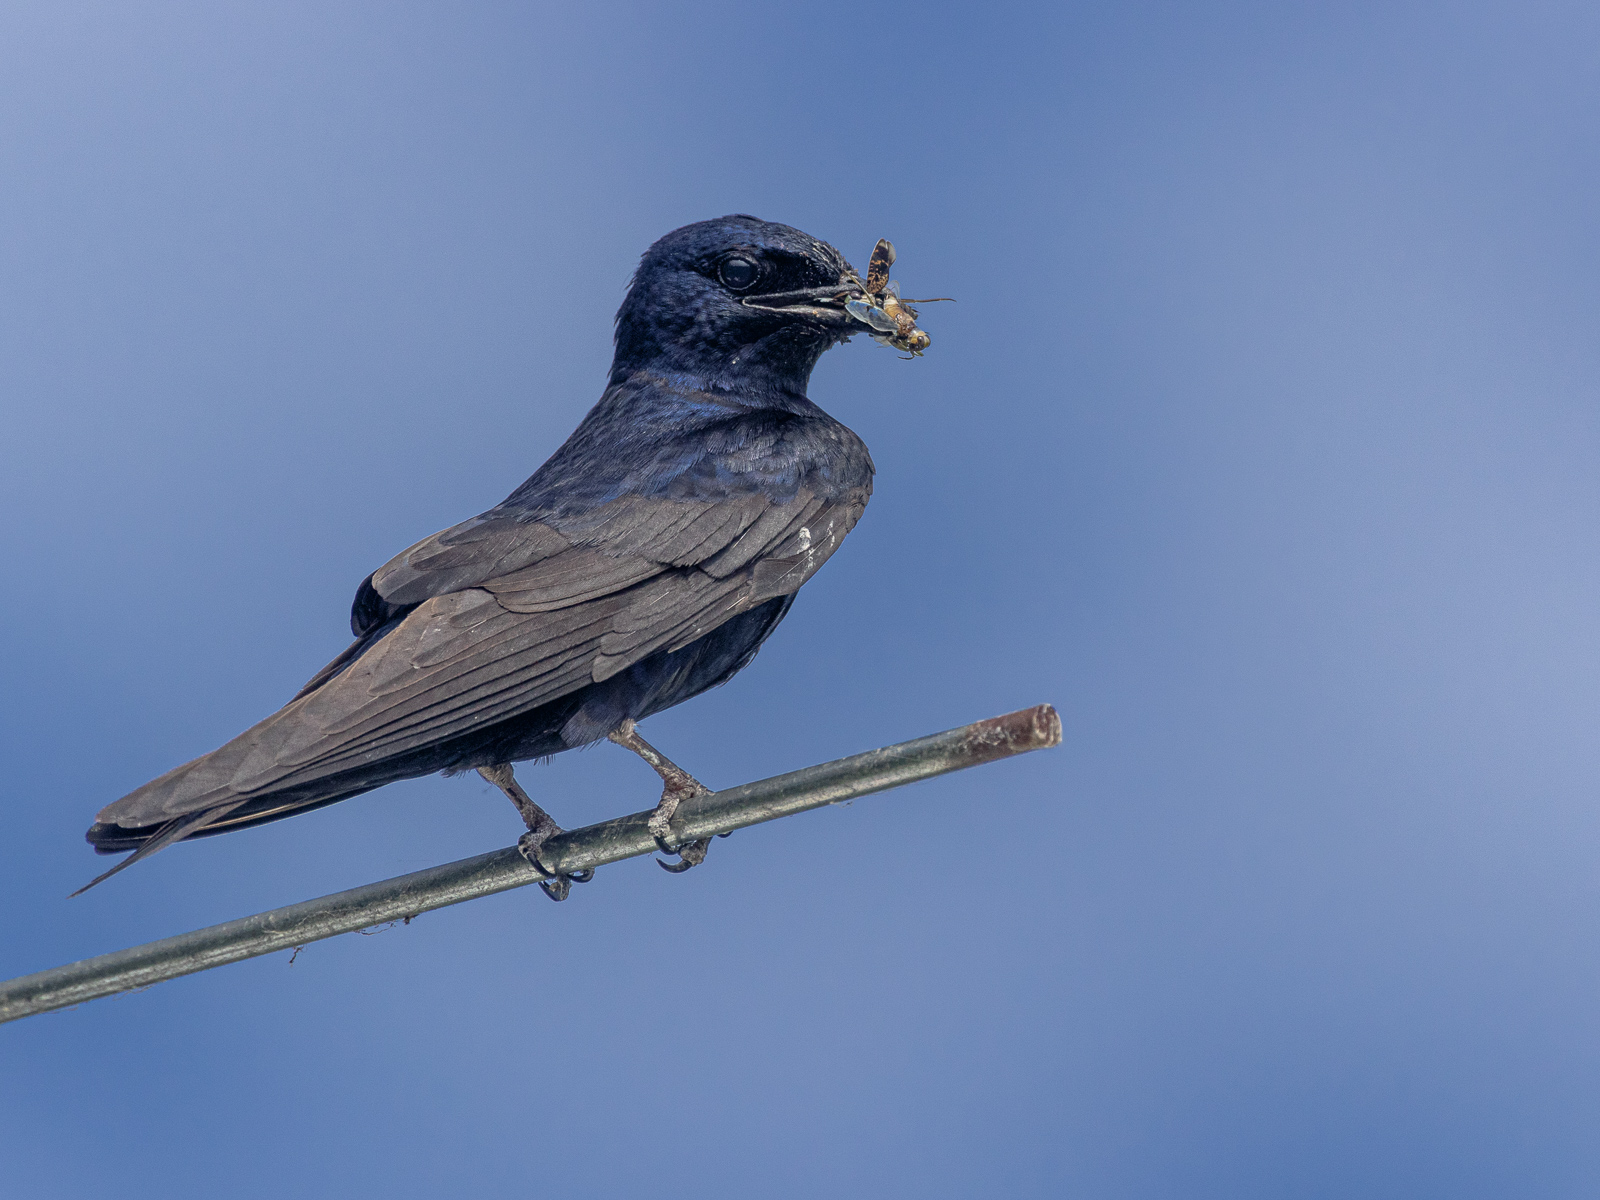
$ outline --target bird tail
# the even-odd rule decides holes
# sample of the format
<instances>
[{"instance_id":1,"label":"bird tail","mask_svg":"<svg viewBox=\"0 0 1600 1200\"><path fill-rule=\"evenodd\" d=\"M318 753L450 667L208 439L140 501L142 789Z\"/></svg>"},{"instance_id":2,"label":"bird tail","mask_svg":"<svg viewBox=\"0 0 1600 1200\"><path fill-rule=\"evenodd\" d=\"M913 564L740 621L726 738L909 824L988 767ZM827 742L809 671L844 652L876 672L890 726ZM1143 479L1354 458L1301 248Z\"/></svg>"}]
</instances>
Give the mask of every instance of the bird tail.
<instances>
[{"instance_id":1,"label":"bird tail","mask_svg":"<svg viewBox=\"0 0 1600 1200\"><path fill-rule=\"evenodd\" d=\"M188 816L173 819L151 831L130 855L71 894L69 898L76 897L144 858L173 843L196 833L203 827L235 810L246 802L244 797L232 802L216 806ZM117 829L97 822L86 836L99 853L111 853L126 846L106 847L96 840L96 831ZM126 841L129 831L117 830L122 836L121 840Z\"/></svg>"},{"instance_id":2,"label":"bird tail","mask_svg":"<svg viewBox=\"0 0 1600 1200\"><path fill-rule=\"evenodd\" d=\"M258 824L356 795L378 784L334 777L278 793L241 795L229 786L241 762L249 755L261 730L283 717L286 710L341 672L380 636L386 629L361 636L346 650L315 675L287 706L220 748L164 774L104 808L84 836L100 855L130 850L135 852L72 894L76 896L174 842Z\"/></svg>"}]
</instances>

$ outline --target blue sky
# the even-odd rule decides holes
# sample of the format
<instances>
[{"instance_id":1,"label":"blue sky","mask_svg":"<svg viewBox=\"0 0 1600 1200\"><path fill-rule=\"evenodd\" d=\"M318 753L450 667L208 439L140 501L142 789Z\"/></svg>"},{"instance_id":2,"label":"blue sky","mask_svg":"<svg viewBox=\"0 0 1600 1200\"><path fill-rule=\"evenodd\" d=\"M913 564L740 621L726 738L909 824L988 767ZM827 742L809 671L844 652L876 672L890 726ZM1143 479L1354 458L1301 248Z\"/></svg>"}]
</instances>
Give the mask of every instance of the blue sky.
<instances>
[{"instance_id":1,"label":"blue sky","mask_svg":"<svg viewBox=\"0 0 1600 1200\"><path fill-rule=\"evenodd\" d=\"M433 1196L473 1189L592 1195L1275 1197L1592 1196L1600 1178L1593 1128L1600 1105L1600 633L1600 285L1600 20L1583 5L1402 5L75 4L58 0L0 12L0 563L9 623L0 672L5 977L509 844L519 830L512 808L475 778L415 780L281 824L171 850L78 900L64 897L102 866L80 839L98 807L271 712L343 644L354 585L399 548L496 502L542 462L600 394L614 311L639 252L678 224L738 210L800 226L863 262L876 237L892 237L908 292L959 297L925 312L934 348L914 363L863 340L825 357L810 394L868 441L880 470L872 507L753 666L727 687L649 721L645 733L713 787L740 782L1048 700L1063 713L1062 748L739 834L685 877L624 863L557 908L530 889L427 915L402 930L344 938L0 1028L0 1159L18 1196ZM523 771L530 790L569 826L648 806L653 776L606 746Z\"/></svg>"}]
</instances>

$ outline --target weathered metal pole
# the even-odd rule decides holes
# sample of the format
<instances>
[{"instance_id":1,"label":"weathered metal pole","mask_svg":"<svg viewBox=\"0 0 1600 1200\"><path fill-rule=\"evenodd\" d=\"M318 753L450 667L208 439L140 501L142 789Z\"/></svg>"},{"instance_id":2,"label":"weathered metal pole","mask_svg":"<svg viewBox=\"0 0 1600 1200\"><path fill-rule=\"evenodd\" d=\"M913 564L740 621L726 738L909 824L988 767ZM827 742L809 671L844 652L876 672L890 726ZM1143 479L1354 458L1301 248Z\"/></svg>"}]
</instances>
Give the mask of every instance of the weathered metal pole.
<instances>
[{"instance_id":1,"label":"weathered metal pole","mask_svg":"<svg viewBox=\"0 0 1600 1200\"><path fill-rule=\"evenodd\" d=\"M542 877L511 847L2 982L0 986L1 1023L391 921L406 920L422 912L537 882ZM703 838L1059 743L1060 719L1050 705L1041 706L684 801L673 818L674 829L684 841ZM543 844L540 860L555 871L568 875L652 852L657 848L646 827L647 811L562 833Z\"/></svg>"}]
</instances>

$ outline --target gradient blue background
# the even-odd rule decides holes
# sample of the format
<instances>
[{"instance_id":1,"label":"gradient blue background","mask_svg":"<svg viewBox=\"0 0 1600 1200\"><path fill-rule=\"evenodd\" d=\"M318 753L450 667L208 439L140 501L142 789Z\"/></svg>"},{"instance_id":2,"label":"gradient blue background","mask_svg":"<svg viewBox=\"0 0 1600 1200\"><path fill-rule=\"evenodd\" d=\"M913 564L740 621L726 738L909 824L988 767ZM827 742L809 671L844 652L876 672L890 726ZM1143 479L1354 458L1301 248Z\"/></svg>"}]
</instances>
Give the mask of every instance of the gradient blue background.
<instances>
[{"instance_id":1,"label":"gradient blue background","mask_svg":"<svg viewBox=\"0 0 1600 1200\"><path fill-rule=\"evenodd\" d=\"M282 824L173 850L76 901L64 896L101 867L80 836L100 805L252 724L344 645L353 586L400 547L497 502L555 447L600 393L614 311L639 252L677 224L739 210L798 225L862 262L877 236L894 238L907 291L960 297L925 313L933 352L911 364L864 340L825 357L811 395L867 439L880 470L870 511L753 666L728 687L648 722L646 734L718 787L1048 700L1063 713L1063 748L740 834L681 879L640 861L609 869L560 908L527 890L436 913L376 936L343 938L0 1029L0 1155L7 1196L598 1196L1592 1197L1600 1187L1600 630L1600 139L1600 23L1591 4L986 5L47 4L0 10L0 766L0 973L11 976L510 843L516 815L478 779L416 780ZM643 764L607 746L523 774L568 825L646 807L656 793Z\"/></svg>"}]
</instances>

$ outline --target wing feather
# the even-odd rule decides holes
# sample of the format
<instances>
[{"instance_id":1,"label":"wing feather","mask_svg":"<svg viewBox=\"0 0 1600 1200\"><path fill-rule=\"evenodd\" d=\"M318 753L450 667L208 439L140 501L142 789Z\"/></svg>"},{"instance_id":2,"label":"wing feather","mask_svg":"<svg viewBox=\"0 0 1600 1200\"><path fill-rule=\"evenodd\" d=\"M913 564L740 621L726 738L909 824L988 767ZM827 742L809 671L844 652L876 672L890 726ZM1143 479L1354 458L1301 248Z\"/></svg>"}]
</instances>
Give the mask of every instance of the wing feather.
<instances>
[{"instance_id":1,"label":"wing feather","mask_svg":"<svg viewBox=\"0 0 1600 1200\"><path fill-rule=\"evenodd\" d=\"M782 538L790 528L797 528L825 505L825 501L816 498L808 492L801 492L795 499L786 504L769 505L751 525L700 564L709 573L720 578L729 576L740 570Z\"/></svg>"},{"instance_id":2,"label":"wing feather","mask_svg":"<svg viewBox=\"0 0 1600 1200\"><path fill-rule=\"evenodd\" d=\"M475 587L486 580L513 572L572 548L572 543L549 525L506 517L476 518L419 542L380 568L372 577L372 588L393 605L407 605L463 588Z\"/></svg>"},{"instance_id":3,"label":"wing feather","mask_svg":"<svg viewBox=\"0 0 1600 1200\"><path fill-rule=\"evenodd\" d=\"M665 564L635 555L617 556L602 549L574 549L563 552L536 564L488 581L482 585L501 606L512 612L530 614L554 611L621 590L665 571Z\"/></svg>"},{"instance_id":4,"label":"wing feather","mask_svg":"<svg viewBox=\"0 0 1600 1200\"><path fill-rule=\"evenodd\" d=\"M538 522L492 514L423 540L374 574L371 585L389 604L415 606L395 626L318 686L217 751L165 775L103 810L100 820L128 827L145 826L281 789L300 788L510 719L622 671L660 649L679 650L757 603L795 590L825 561L860 515L868 491L827 502L802 488L787 503L752 494L715 502L622 497L579 517L548 517Z\"/></svg>"}]
</instances>

